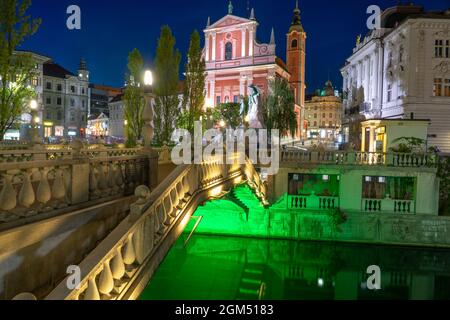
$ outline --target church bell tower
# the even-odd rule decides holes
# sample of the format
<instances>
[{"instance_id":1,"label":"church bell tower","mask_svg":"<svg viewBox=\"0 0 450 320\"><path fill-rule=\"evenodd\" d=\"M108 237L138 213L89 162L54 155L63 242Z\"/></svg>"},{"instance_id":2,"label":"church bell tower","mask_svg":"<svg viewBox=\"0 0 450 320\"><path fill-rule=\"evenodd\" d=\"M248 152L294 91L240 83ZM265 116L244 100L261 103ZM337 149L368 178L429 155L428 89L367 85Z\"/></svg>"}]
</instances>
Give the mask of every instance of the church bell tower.
<instances>
[{"instance_id":1,"label":"church bell tower","mask_svg":"<svg viewBox=\"0 0 450 320\"><path fill-rule=\"evenodd\" d=\"M305 50L306 38L307 37L302 25L299 5L297 0L292 22L287 37L287 55L286 62L288 70L291 74L290 83L295 93L295 99L296 105L300 108L299 123L299 130L303 133L305 94L306 87L305 82L305 70L306 54Z\"/></svg>"}]
</instances>

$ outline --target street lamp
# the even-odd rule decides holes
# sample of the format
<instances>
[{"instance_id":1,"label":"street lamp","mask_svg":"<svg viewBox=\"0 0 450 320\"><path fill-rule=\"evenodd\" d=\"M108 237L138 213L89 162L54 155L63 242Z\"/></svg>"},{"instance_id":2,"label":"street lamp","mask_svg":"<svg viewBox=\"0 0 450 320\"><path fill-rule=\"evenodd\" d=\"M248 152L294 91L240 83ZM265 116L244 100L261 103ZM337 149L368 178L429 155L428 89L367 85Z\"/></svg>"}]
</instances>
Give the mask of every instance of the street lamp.
<instances>
[{"instance_id":1,"label":"street lamp","mask_svg":"<svg viewBox=\"0 0 450 320\"><path fill-rule=\"evenodd\" d=\"M38 125L41 120L38 115L38 105L37 101L33 99L33 100L30 101L30 106L31 112L30 110L31 119L30 138L32 143L36 143L34 144L40 143L39 138Z\"/></svg>"},{"instance_id":2,"label":"street lamp","mask_svg":"<svg viewBox=\"0 0 450 320\"><path fill-rule=\"evenodd\" d=\"M154 118L154 113L152 101L152 96L151 87L153 84L153 73L149 70L144 71L144 84L145 88L144 89L145 103L143 115L143 119L144 123L143 130L144 148L151 148L151 145L154 133L154 126L153 122Z\"/></svg>"},{"instance_id":3,"label":"street lamp","mask_svg":"<svg viewBox=\"0 0 450 320\"><path fill-rule=\"evenodd\" d=\"M152 86L153 84L153 75L151 71L150 70L146 70L144 74L144 85L147 86Z\"/></svg>"}]
</instances>

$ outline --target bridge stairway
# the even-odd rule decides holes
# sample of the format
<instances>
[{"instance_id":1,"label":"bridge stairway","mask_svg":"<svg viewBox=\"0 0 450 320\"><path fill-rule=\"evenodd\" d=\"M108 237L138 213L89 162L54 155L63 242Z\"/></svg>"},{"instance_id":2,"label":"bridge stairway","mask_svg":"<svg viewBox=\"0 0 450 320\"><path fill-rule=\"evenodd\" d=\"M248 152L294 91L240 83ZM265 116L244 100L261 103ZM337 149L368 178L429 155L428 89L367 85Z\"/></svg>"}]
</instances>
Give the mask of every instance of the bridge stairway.
<instances>
[{"instance_id":1,"label":"bridge stairway","mask_svg":"<svg viewBox=\"0 0 450 320\"><path fill-rule=\"evenodd\" d=\"M231 191L231 195L245 205L245 207L249 208L250 209L262 209L264 208L257 197L256 196L251 188L246 185L242 185L235 188Z\"/></svg>"}]
</instances>

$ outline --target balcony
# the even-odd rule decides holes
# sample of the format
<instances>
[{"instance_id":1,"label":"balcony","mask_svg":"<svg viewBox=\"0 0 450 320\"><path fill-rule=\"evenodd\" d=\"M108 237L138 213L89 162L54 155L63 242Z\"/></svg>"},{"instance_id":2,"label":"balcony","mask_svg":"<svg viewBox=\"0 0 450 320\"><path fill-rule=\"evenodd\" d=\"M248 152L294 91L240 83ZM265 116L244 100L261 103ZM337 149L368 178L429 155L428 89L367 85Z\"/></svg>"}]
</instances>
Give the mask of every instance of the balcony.
<instances>
[{"instance_id":1,"label":"balcony","mask_svg":"<svg viewBox=\"0 0 450 320\"><path fill-rule=\"evenodd\" d=\"M382 199L384 200L376 199L362 199L362 212L371 213L391 213L414 214L415 212L415 200L404 200Z\"/></svg>"},{"instance_id":2,"label":"balcony","mask_svg":"<svg viewBox=\"0 0 450 320\"><path fill-rule=\"evenodd\" d=\"M288 195L288 203L287 205L288 209L298 209L323 210L334 209L339 208L339 197L332 197L311 195L309 196L305 195L305 196L300 195L296 196L292 195Z\"/></svg>"}]
</instances>

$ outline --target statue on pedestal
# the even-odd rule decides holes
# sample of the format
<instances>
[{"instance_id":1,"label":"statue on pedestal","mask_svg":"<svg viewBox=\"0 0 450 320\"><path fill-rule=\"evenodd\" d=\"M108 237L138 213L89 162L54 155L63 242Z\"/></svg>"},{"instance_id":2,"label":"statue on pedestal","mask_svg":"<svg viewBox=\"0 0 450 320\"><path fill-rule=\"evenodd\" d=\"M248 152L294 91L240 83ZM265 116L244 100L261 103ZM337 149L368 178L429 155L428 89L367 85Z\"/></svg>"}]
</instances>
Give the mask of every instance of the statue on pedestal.
<instances>
[{"instance_id":1,"label":"statue on pedestal","mask_svg":"<svg viewBox=\"0 0 450 320\"><path fill-rule=\"evenodd\" d=\"M249 89L249 109L248 116L249 128L254 129L261 129L263 128L262 124L260 120L259 99L260 93L259 89L255 86L250 84Z\"/></svg>"}]
</instances>

